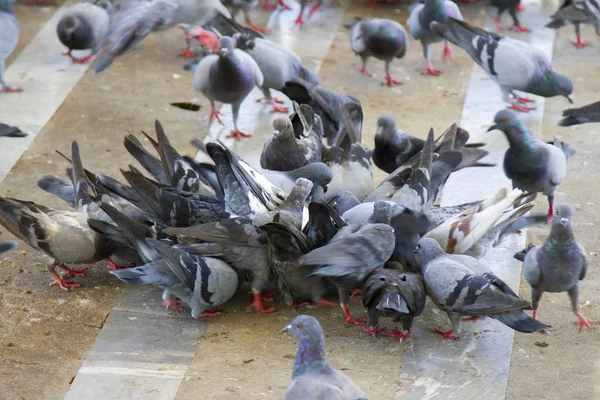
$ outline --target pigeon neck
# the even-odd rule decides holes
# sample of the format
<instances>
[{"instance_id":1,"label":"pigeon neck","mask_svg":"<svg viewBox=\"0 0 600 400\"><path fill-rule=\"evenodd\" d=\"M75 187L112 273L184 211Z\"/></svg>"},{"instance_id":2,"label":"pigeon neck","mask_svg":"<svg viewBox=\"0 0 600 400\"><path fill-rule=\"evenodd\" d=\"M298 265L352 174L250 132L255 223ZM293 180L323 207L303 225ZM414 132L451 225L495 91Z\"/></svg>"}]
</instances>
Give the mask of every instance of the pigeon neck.
<instances>
[{"instance_id":1,"label":"pigeon neck","mask_svg":"<svg viewBox=\"0 0 600 400\"><path fill-rule=\"evenodd\" d=\"M526 92L536 95L544 97L550 97L554 96L558 94L556 90L555 79L555 74L552 70L548 69L543 69L536 72L533 77L527 88Z\"/></svg>"},{"instance_id":2,"label":"pigeon neck","mask_svg":"<svg viewBox=\"0 0 600 400\"><path fill-rule=\"evenodd\" d=\"M520 120L516 124L509 127L504 131L509 142L511 148L516 149L534 149L537 139L530 133L527 130L524 126Z\"/></svg>"},{"instance_id":3,"label":"pigeon neck","mask_svg":"<svg viewBox=\"0 0 600 400\"><path fill-rule=\"evenodd\" d=\"M553 225L548 239L544 245L544 252L548 254L552 254L565 252L567 250L572 246L576 244L572 229L569 224L567 227L560 225L560 223L555 223ZM560 216L555 216L556 219Z\"/></svg>"},{"instance_id":4,"label":"pigeon neck","mask_svg":"<svg viewBox=\"0 0 600 400\"><path fill-rule=\"evenodd\" d=\"M426 0L425 3L424 8L424 12L425 12L433 17L431 18L443 18L443 17L445 13L445 7L442 1L443 0Z\"/></svg>"},{"instance_id":5,"label":"pigeon neck","mask_svg":"<svg viewBox=\"0 0 600 400\"><path fill-rule=\"evenodd\" d=\"M14 9L10 0L0 0L0 12L2 12L2 11L10 14L15 15Z\"/></svg>"},{"instance_id":6,"label":"pigeon neck","mask_svg":"<svg viewBox=\"0 0 600 400\"><path fill-rule=\"evenodd\" d=\"M301 375L306 372L314 370L326 370L330 369L325 357L325 343L323 334L322 333L316 337L316 335L304 336L299 339L298 349L296 355L292 376L293 378Z\"/></svg>"}]
</instances>

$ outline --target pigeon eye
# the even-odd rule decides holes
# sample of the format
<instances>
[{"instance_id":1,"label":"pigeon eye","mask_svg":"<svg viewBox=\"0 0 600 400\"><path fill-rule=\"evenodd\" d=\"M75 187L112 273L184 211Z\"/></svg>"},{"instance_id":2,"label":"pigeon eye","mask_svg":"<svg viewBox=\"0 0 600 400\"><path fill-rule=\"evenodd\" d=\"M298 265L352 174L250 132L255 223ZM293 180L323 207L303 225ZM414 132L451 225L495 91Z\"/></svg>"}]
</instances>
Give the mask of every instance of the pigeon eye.
<instances>
[{"instance_id":1,"label":"pigeon eye","mask_svg":"<svg viewBox=\"0 0 600 400\"><path fill-rule=\"evenodd\" d=\"M508 122L508 118L503 118L498 122L503 123L504 123Z\"/></svg>"},{"instance_id":2,"label":"pigeon eye","mask_svg":"<svg viewBox=\"0 0 600 400\"><path fill-rule=\"evenodd\" d=\"M381 276L380 281L385 282L386 280L386 279L382 277Z\"/></svg>"},{"instance_id":3,"label":"pigeon eye","mask_svg":"<svg viewBox=\"0 0 600 400\"><path fill-rule=\"evenodd\" d=\"M297 323L299 324L296 324L296 328L301 329L302 328L302 324L301 323Z\"/></svg>"}]
</instances>

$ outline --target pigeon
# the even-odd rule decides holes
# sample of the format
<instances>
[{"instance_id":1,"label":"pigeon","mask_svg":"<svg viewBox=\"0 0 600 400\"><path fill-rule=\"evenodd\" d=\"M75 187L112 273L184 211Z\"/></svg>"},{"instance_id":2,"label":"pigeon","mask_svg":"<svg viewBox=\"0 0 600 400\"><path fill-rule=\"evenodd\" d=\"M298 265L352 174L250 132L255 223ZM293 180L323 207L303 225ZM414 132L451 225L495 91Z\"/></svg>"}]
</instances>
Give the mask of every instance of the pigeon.
<instances>
[{"instance_id":1,"label":"pigeon","mask_svg":"<svg viewBox=\"0 0 600 400\"><path fill-rule=\"evenodd\" d=\"M453 18L449 18L445 23L432 22L431 29L435 32L454 44L464 49L471 57L500 87L504 102L510 103L508 108L522 112L526 112L536 109L522 104L534 101L528 98L518 96L515 91L524 92L544 97L564 96L572 103L571 94L573 90L573 84L567 76L559 74L553 71L547 55L541 50L528 43L484 30ZM510 93L514 96L513 101L509 97Z\"/></svg>"},{"instance_id":2,"label":"pigeon","mask_svg":"<svg viewBox=\"0 0 600 400\"><path fill-rule=\"evenodd\" d=\"M509 147L505 154L504 161L504 170L507 177L512 180L513 187L529 192L540 192L547 196L549 205L548 218L550 223L554 214L553 205L555 191L565 178L567 171L567 156L563 150L563 146L555 140L555 144L549 144L543 142L531 134L515 114L508 110L502 110L495 115L494 124L487 131L498 129L504 132L509 142Z\"/></svg>"},{"instance_id":3,"label":"pigeon","mask_svg":"<svg viewBox=\"0 0 600 400\"><path fill-rule=\"evenodd\" d=\"M195 24L202 26L207 23L218 14L223 14L226 18L231 18L231 14L219 0L156 0L149 2L145 1L133 2L120 10L114 15L108 32L97 44L94 49L94 53L99 54L94 69L94 73L100 73L111 65L115 58L122 55L137 46L150 33L169 29L182 23Z\"/></svg>"},{"instance_id":4,"label":"pigeon","mask_svg":"<svg viewBox=\"0 0 600 400\"><path fill-rule=\"evenodd\" d=\"M294 318L290 324L283 328L282 332L293 333L299 342L292 374L292 381L285 392L284 400L326 399L331 400L367 400L366 394L344 373L330 367L326 360L325 351L325 340L323 331L316 318L306 315L299 315Z\"/></svg>"},{"instance_id":5,"label":"pigeon","mask_svg":"<svg viewBox=\"0 0 600 400\"><path fill-rule=\"evenodd\" d=\"M392 116L386 115L378 117L377 124L377 129L375 133L373 154L372 158L375 165L382 170L388 173L392 173L398 166L395 159L399 156L406 160L410 158L422 150L425 143L424 140L409 135L397 128L396 124Z\"/></svg>"},{"instance_id":6,"label":"pigeon","mask_svg":"<svg viewBox=\"0 0 600 400\"><path fill-rule=\"evenodd\" d=\"M343 190L333 197L328 200L328 203L341 215L354 208L363 204L356 197L351 191L347 190ZM369 218L371 214L368 214L365 219L362 223L366 223ZM374 202L371 206L370 212L372 213L373 206Z\"/></svg>"},{"instance_id":7,"label":"pigeon","mask_svg":"<svg viewBox=\"0 0 600 400\"><path fill-rule=\"evenodd\" d=\"M544 330L547 326L526 314L523 310L531 309L530 303L521 299L511 290L509 286L475 259L465 255L449 255L445 254L438 242L430 238L422 238L419 243L418 251L423 259L422 274L427 292L436 306L447 313L452 325L451 329L447 331L436 329L436 333L447 339L460 340L461 316L469 316L477 318L486 316L497 320L511 328L520 332L529 333Z\"/></svg>"},{"instance_id":8,"label":"pigeon","mask_svg":"<svg viewBox=\"0 0 600 400\"><path fill-rule=\"evenodd\" d=\"M557 29L563 26L568 22L574 25L576 36L576 41L572 42L575 47L580 48L588 46L590 44L581 40L580 27L581 23L595 25L597 33L600 33L600 6L596 0L564 0L558 11L551 16L552 21L545 25L549 28Z\"/></svg>"},{"instance_id":9,"label":"pigeon","mask_svg":"<svg viewBox=\"0 0 600 400\"><path fill-rule=\"evenodd\" d=\"M159 254L160 259L142 266L114 271L110 272L124 282L134 284L153 284L165 289L190 306L192 318L198 318L209 317L222 314L214 309L215 307L224 304L232 298L238 289L238 274L225 262L216 258L203 257L182 251L162 241L146 239L147 244Z\"/></svg>"},{"instance_id":10,"label":"pigeon","mask_svg":"<svg viewBox=\"0 0 600 400\"><path fill-rule=\"evenodd\" d=\"M568 204L557 204L556 209L556 216L553 221L550 233L545 243L541 246L536 246L527 251L523 264L523 269L525 278L531 287L533 317L537 318L538 305L543 292L562 292L567 291L571 301L572 310L576 315L578 319L576 323L580 331L585 327L590 327L598 323L587 320L581 313L578 306L579 282L585 278L588 266L588 259L585 249L575 241L571 221L573 210Z\"/></svg>"},{"instance_id":11,"label":"pigeon","mask_svg":"<svg viewBox=\"0 0 600 400\"><path fill-rule=\"evenodd\" d=\"M360 286L369 273L386 262L393 253L395 240L392 227L384 223L369 223L362 226L346 226L339 231L328 244L312 251L301 258L301 265L318 267L311 274L327 278L338 290L339 302L344 313L346 326L351 322L358 325L362 325L362 320L353 318L348 309L347 302L349 293Z\"/></svg>"},{"instance_id":12,"label":"pigeon","mask_svg":"<svg viewBox=\"0 0 600 400\"><path fill-rule=\"evenodd\" d=\"M360 70L361 74L368 76L373 76L366 70L366 65L368 58L372 56L385 62L385 78L381 85L392 86L402 84L402 82L393 79L390 73L390 66L392 61L396 58L402 58L408 50L409 46L405 29L402 25L395 21L388 19L365 19L358 17L343 25L350 31L350 44L352 49L355 54L360 56L362 62Z\"/></svg>"},{"instance_id":13,"label":"pigeon","mask_svg":"<svg viewBox=\"0 0 600 400\"><path fill-rule=\"evenodd\" d=\"M229 10L231 14L231 18L234 20L240 10L243 12L245 20L249 27L259 33L264 34L268 33L267 29L261 28L254 24L250 18L250 11L255 9L259 2L258 0L224 0L223 3Z\"/></svg>"},{"instance_id":14,"label":"pigeon","mask_svg":"<svg viewBox=\"0 0 600 400\"><path fill-rule=\"evenodd\" d=\"M19 128L15 126L11 126L3 123L0 123L0 137L26 137L27 133L22 132Z\"/></svg>"},{"instance_id":15,"label":"pigeon","mask_svg":"<svg viewBox=\"0 0 600 400\"><path fill-rule=\"evenodd\" d=\"M356 131L361 132L362 130L363 115L360 101L356 97L335 92L318 85L311 84L305 80L296 78L287 82L281 91L290 99L300 104L307 104L321 117L323 126L323 135L327 140L328 145L332 144L339 133L343 128L342 108L347 107L346 105L351 105L348 109Z\"/></svg>"},{"instance_id":16,"label":"pigeon","mask_svg":"<svg viewBox=\"0 0 600 400\"><path fill-rule=\"evenodd\" d=\"M504 29L501 23L501 16L507 9L513 20L513 26L510 27L509 30L519 32L532 32L529 28L521 25L518 16L518 10L521 0L492 0L491 4L497 9L497 13L495 17L492 17L496 25L497 30L501 31Z\"/></svg>"},{"instance_id":17,"label":"pigeon","mask_svg":"<svg viewBox=\"0 0 600 400\"><path fill-rule=\"evenodd\" d=\"M220 48L218 54L212 54L202 59L195 70L193 79L194 89L201 92L211 103L211 113L209 121L215 118L222 124L219 116L219 112L215 107L215 101L231 104L234 128L227 137L234 137L239 140L243 137L252 136L242 132L238 129L237 122L240 106L243 101L255 86L261 87L263 83L263 75L253 58L243 51L234 48L233 40L229 37L222 37L219 42Z\"/></svg>"},{"instance_id":18,"label":"pigeon","mask_svg":"<svg viewBox=\"0 0 600 400\"><path fill-rule=\"evenodd\" d=\"M600 122L600 101L578 108L575 108L564 110L562 116L564 117L558 123L558 125L563 127L587 123Z\"/></svg>"},{"instance_id":19,"label":"pigeon","mask_svg":"<svg viewBox=\"0 0 600 400\"><path fill-rule=\"evenodd\" d=\"M396 337L401 341L408 336L414 318L419 316L423 312L426 301L426 294L422 277L418 274L403 271L402 266L394 262L389 262L382 268L376 269L365 282L362 297L363 305L368 311L368 317L367 326L362 329L374 336L378 333L383 331L386 335ZM384 328L378 328L378 321L381 316L393 318L397 321L402 321L402 330L397 329L390 331Z\"/></svg>"},{"instance_id":20,"label":"pigeon","mask_svg":"<svg viewBox=\"0 0 600 400\"><path fill-rule=\"evenodd\" d=\"M5 242L0 242L0 253L3 253L8 251L17 247L17 242L15 241L3 241Z\"/></svg>"},{"instance_id":21,"label":"pigeon","mask_svg":"<svg viewBox=\"0 0 600 400\"><path fill-rule=\"evenodd\" d=\"M257 64L261 71L264 77L261 89L264 95L264 100L271 105L271 112L276 112L287 113L287 108L277 105L281 100L272 97L271 92L272 89L281 91L285 85L286 82L296 77L301 78L313 84L318 84L318 79L315 74L304 67L299 57L291 51L265 38L254 38L246 33L235 33L232 38L235 42L235 46L249 54Z\"/></svg>"},{"instance_id":22,"label":"pigeon","mask_svg":"<svg viewBox=\"0 0 600 400\"><path fill-rule=\"evenodd\" d=\"M74 63L83 64L89 62L93 56L93 52L83 58L77 58L72 55L72 50L92 50L104 37L108 33L112 16L114 12L113 4L108 0L103 0L96 5L90 2L84 2L72 5L67 7L62 11L62 15L57 26L57 32L59 40L68 48L67 52L63 54L71 58Z\"/></svg>"},{"instance_id":23,"label":"pigeon","mask_svg":"<svg viewBox=\"0 0 600 400\"><path fill-rule=\"evenodd\" d=\"M14 50L18 42L20 33L20 25L13 8L12 4L14 0L0 0L0 26L2 26L2 36L0 36L0 92L10 93L21 92L22 88L8 86L4 79L5 67L5 60Z\"/></svg>"},{"instance_id":24,"label":"pigeon","mask_svg":"<svg viewBox=\"0 0 600 400\"><path fill-rule=\"evenodd\" d=\"M304 135L305 131L297 139L290 119L286 117L279 117L273 120L274 133L266 140L261 154L260 163L261 167L265 169L281 171L291 171L311 163L321 161L321 141L317 133L311 130Z\"/></svg>"},{"instance_id":25,"label":"pigeon","mask_svg":"<svg viewBox=\"0 0 600 400\"><path fill-rule=\"evenodd\" d=\"M414 39L420 40L427 66L423 74L436 76L440 74L439 70L433 68L430 61L430 44L446 39L443 55L444 59L449 59L451 56L451 50L448 39L441 36L430 27L433 22L446 23L447 19L455 18L459 20L463 19L461 12L457 5L453 2L449 0L425 0L423 4L418 4L412 11L407 21L410 32Z\"/></svg>"}]
</instances>

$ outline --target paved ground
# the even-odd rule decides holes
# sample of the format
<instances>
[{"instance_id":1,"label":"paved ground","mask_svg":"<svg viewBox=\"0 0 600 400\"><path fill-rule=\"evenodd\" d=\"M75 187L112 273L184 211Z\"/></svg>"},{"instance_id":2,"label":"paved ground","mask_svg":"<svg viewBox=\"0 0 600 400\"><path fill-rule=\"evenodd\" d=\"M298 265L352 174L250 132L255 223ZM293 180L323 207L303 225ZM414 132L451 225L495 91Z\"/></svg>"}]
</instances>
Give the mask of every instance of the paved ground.
<instances>
[{"instance_id":1,"label":"paved ground","mask_svg":"<svg viewBox=\"0 0 600 400\"><path fill-rule=\"evenodd\" d=\"M184 154L195 154L189 140L207 134L208 103L200 96L201 112L194 113L169 107L170 101L187 101L198 96L191 88L191 76L181 69L183 61L174 56L182 45L181 34L175 30L150 37L135 51L122 58L102 75L85 74L0 185L1 195L30 199L52 207L64 207L60 202L36 188L36 180L46 174L62 175L66 164L54 153L54 149L68 150L72 139L78 139L86 168L118 176L118 169L131 161L121 145L123 134L151 131L154 119L160 119L175 146ZM124 289L99 263L80 281L83 287L67 293L47 286L46 258L22 245L0 262L0 398L46 399L63 398ZM437 79L419 75L424 66L419 43L412 42L408 56L394 64L394 75L406 84L396 89L380 88L384 66L373 60L369 69L378 76L371 79L358 75L358 60L349 52L346 29L337 24L342 10L335 10L307 24L306 32L289 31L286 24L291 16L273 20L273 36L294 47L312 68L318 68L322 85L360 97L365 111L364 143L371 144L376 118L384 111L393 114L403 130L422 137L431 126L440 131L461 118L473 62L459 49L450 63L441 63L441 45L433 46L434 64L445 72ZM207 322L206 329L175 398L235 399L280 398L288 383L296 341L278 331L296 314L279 306L279 312L259 317L243 309L250 300L249 294L235 300L224 316ZM596 330L576 333L566 294L543 296L539 315L555 328L547 334L515 335L506 397L510 399L588 399L600 396L595 386L598 379ZM545 140L557 135L577 148L577 155L570 160L568 177L558 192L557 201L566 201L576 206L576 235L590 254L591 268L580 292L583 311L592 320L600 319L599 302L596 222L599 218L593 194L598 190L595 156L600 150L599 125L588 125L570 130L555 125L567 103L559 98L546 101L540 133ZM412 337L409 344L399 344L390 338L372 339L356 329L344 329L338 308L309 310L319 317L326 331L327 351L332 364L347 371L373 399L386 399L402 394L410 382L400 380L405 349L419 345L419 336ZM571 28L558 32L554 50L554 68L574 78L576 104L581 105L597 100L600 42L594 41L592 29L582 29L592 46L581 50L571 47ZM56 10L18 6L17 11L23 27L19 47L8 63L14 60ZM405 23L408 13L405 6L368 9L356 1L345 7L344 22L354 16L385 16ZM482 25L486 13L482 5L461 7L467 20ZM326 38L313 32L330 32L331 48L306 44L306 37ZM539 244L548 232L544 227L529 232L530 240ZM2 103L10 97L0 96L0 118L10 124L9 116L2 114ZM249 140L247 149L261 148L258 138ZM553 1L543 5L548 13L558 6ZM521 293L529 298L528 285L521 281ZM482 131L490 125L490 120L480 120ZM488 134L495 140L503 140L498 132ZM540 211L547 206L544 199L538 201ZM412 398L443 398L436 394ZM358 312L361 306L356 300L351 307ZM2 232L1 240L10 236Z\"/></svg>"}]
</instances>

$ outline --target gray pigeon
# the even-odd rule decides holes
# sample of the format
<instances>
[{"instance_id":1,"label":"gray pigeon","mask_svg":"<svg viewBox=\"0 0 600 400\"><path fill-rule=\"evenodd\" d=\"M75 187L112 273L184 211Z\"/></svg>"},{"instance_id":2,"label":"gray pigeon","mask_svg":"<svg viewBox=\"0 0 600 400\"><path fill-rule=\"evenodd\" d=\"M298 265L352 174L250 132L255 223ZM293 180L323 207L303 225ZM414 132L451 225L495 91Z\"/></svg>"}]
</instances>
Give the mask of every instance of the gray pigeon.
<instances>
[{"instance_id":1,"label":"gray pigeon","mask_svg":"<svg viewBox=\"0 0 600 400\"><path fill-rule=\"evenodd\" d=\"M0 123L0 137L26 137L27 133L22 132L19 128L15 126L11 126L3 123Z\"/></svg>"},{"instance_id":2,"label":"gray pigeon","mask_svg":"<svg viewBox=\"0 0 600 400\"><path fill-rule=\"evenodd\" d=\"M321 161L321 141L316 132L309 128L309 132L302 132L301 137L296 137L291 120L287 117L279 117L273 120L274 133L266 140L261 154L260 163L261 167L265 169L281 171L291 171L311 163Z\"/></svg>"},{"instance_id":3,"label":"gray pigeon","mask_svg":"<svg viewBox=\"0 0 600 400\"><path fill-rule=\"evenodd\" d=\"M284 400L306 400L310 399L335 400L367 400L366 396L350 378L342 372L331 368L326 360L325 351L325 340L323 331L318 321L314 317L306 315L299 315L292 320L290 324L283 328L282 332L293 333L298 341L298 348L292 373L292 380L285 393Z\"/></svg>"},{"instance_id":4,"label":"gray pigeon","mask_svg":"<svg viewBox=\"0 0 600 400\"><path fill-rule=\"evenodd\" d=\"M492 17L496 25L497 30L500 31L505 30L501 23L501 17L504 11L508 10L510 15L513 20L513 26L510 27L509 30L518 32L522 32L526 33L532 31L526 27L521 25L518 16L519 6L521 6L521 0L492 0L491 5L497 8L497 13L495 17Z\"/></svg>"},{"instance_id":5,"label":"gray pigeon","mask_svg":"<svg viewBox=\"0 0 600 400\"><path fill-rule=\"evenodd\" d=\"M242 132L238 129L237 121L241 104L255 86L261 87L263 83L263 75L254 59L243 51L233 47L233 40L229 37L221 37L219 53L210 55L202 59L195 70L193 79L194 89L201 92L211 103L211 109L210 122L215 117L220 124L219 112L215 107L214 101L231 104L234 128L227 137L234 137L238 140L251 135Z\"/></svg>"},{"instance_id":6,"label":"gray pigeon","mask_svg":"<svg viewBox=\"0 0 600 400\"><path fill-rule=\"evenodd\" d=\"M13 92L21 92L22 88L8 86L4 79L5 67L5 60L14 50L18 42L20 33L20 25L12 6L13 0L0 0L0 26L2 27L0 35L0 83L1 87L0 92L12 93Z\"/></svg>"},{"instance_id":7,"label":"gray pigeon","mask_svg":"<svg viewBox=\"0 0 600 400\"><path fill-rule=\"evenodd\" d=\"M552 21L545 25L549 28L557 29L563 26L568 22L574 25L576 36L576 41L572 42L575 47L580 48L588 46L590 44L581 40L580 24L590 24L595 25L597 33L600 33L600 6L596 0L564 0L558 11L551 16Z\"/></svg>"},{"instance_id":8,"label":"gray pigeon","mask_svg":"<svg viewBox=\"0 0 600 400\"><path fill-rule=\"evenodd\" d=\"M362 62L360 71L363 75L372 76L365 67L369 57L374 57L385 62L385 78L381 85L392 86L402 84L402 82L394 80L390 73L390 66L392 61L396 58L402 58L408 50L409 44L405 30L402 25L393 20L387 19L365 19L358 17L343 25L350 31L350 44L354 53L360 56Z\"/></svg>"},{"instance_id":9,"label":"gray pigeon","mask_svg":"<svg viewBox=\"0 0 600 400\"><path fill-rule=\"evenodd\" d=\"M558 122L558 125L566 127L567 126L575 125L587 123L600 122L600 101L578 108L567 109L563 111L563 119Z\"/></svg>"},{"instance_id":10,"label":"gray pigeon","mask_svg":"<svg viewBox=\"0 0 600 400\"><path fill-rule=\"evenodd\" d=\"M169 29L182 23L204 25L220 13L230 19L230 13L219 0L155 0L150 2L144 1L132 2L118 11L113 18L108 32L95 48L94 53L100 53L94 68L94 73L99 73L109 67L116 57L120 56L137 46L150 33Z\"/></svg>"},{"instance_id":11,"label":"gray pigeon","mask_svg":"<svg viewBox=\"0 0 600 400\"><path fill-rule=\"evenodd\" d=\"M242 11L246 22L250 28L259 33L264 34L269 32L265 29L261 28L254 24L250 18L250 11L254 10L259 3L259 0L224 0L223 3L230 11L232 19L235 19L239 11Z\"/></svg>"},{"instance_id":12,"label":"gray pigeon","mask_svg":"<svg viewBox=\"0 0 600 400\"><path fill-rule=\"evenodd\" d=\"M376 269L365 282L362 297L363 304L368 311L368 319L367 326L362 329L374 336L380 331L389 336L398 337L401 342L409 333L414 318L419 316L423 312L426 301L426 294L422 277L418 274L403 271L400 264L393 262L389 262L382 268ZM382 328L378 328L378 321L381 316L393 318L397 321L402 321L402 330L396 329L392 331Z\"/></svg>"},{"instance_id":13,"label":"gray pigeon","mask_svg":"<svg viewBox=\"0 0 600 400\"><path fill-rule=\"evenodd\" d=\"M459 8L455 3L449 0L425 0L424 3L418 4L412 11L407 21L408 26L412 36L416 39L421 41L423 51L427 66L423 74L436 76L440 74L440 71L433 68L430 59L430 45L436 42L446 39L443 56L445 60L451 58L451 51L448 38L444 38L430 28L433 22L445 23L448 19L455 18L461 21L463 18Z\"/></svg>"},{"instance_id":14,"label":"gray pigeon","mask_svg":"<svg viewBox=\"0 0 600 400\"><path fill-rule=\"evenodd\" d=\"M63 9L61 18L57 26L57 32L59 40L69 49L63 54L71 58L73 62L81 64L89 62L93 56L93 52L83 58L77 58L72 55L72 50L92 50L109 31L111 17L114 11L112 3L108 0L103 0L96 5L90 2L84 2L72 5Z\"/></svg>"},{"instance_id":15,"label":"gray pigeon","mask_svg":"<svg viewBox=\"0 0 600 400\"><path fill-rule=\"evenodd\" d=\"M574 86L568 77L554 72L547 56L543 51L525 42L489 32L450 17L445 23L432 22L431 29L435 32L454 44L464 49L471 57L499 86L502 92L504 102L510 103L509 108L522 112L526 112L536 109L523 104L534 100L518 96L515 91L523 92L545 97L564 96L572 103L571 94ZM511 103L510 94L514 97Z\"/></svg>"},{"instance_id":16,"label":"gray pigeon","mask_svg":"<svg viewBox=\"0 0 600 400\"><path fill-rule=\"evenodd\" d=\"M17 242L15 241L7 241L3 242L0 242L0 253L3 253L8 251L17 247Z\"/></svg>"},{"instance_id":17,"label":"gray pigeon","mask_svg":"<svg viewBox=\"0 0 600 400\"><path fill-rule=\"evenodd\" d=\"M567 154L562 150L566 147L560 144L555 137L555 144L545 143L531 134L515 114L508 110L502 110L497 113L494 119L495 124L490 127L488 131L498 129L504 132L509 142L510 146L504 157L504 171L508 178L512 180L513 187L528 192L539 192L547 195L549 204L548 217L550 223L554 214L553 205L555 191L565 178L567 171Z\"/></svg>"},{"instance_id":18,"label":"gray pigeon","mask_svg":"<svg viewBox=\"0 0 600 400\"><path fill-rule=\"evenodd\" d=\"M397 157L407 160L422 150L425 143L424 140L409 135L397 128L395 121L390 115L383 115L378 118L377 123L377 128L374 139L374 147L372 159L376 166L387 173L392 173L398 166L396 161Z\"/></svg>"},{"instance_id":19,"label":"gray pigeon","mask_svg":"<svg viewBox=\"0 0 600 400\"><path fill-rule=\"evenodd\" d=\"M235 42L235 46L249 54L257 64L263 75L263 82L260 87L264 95L264 100L272 106L271 112L278 112L287 113L287 108L277 105L282 100L274 99L271 94L271 90L281 91L284 87L286 82L296 77L301 78L313 84L318 84L318 79L315 74L305 68L297 55L291 51L265 38L255 38L246 33L237 33L232 37Z\"/></svg>"},{"instance_id":20,"label":"gray pigeon","mask_svg":"<svg viewBox=\"0 0 600 400\"><path fill-rule=\"evenodd\" d=\"M509 286L475 259L464 255L447 255L435 240L430 238L422 238L417 249L422 259L422 273L428 294L436 306L447 313L453 327L447 331L436 330L442 337L453 340L460 340L461 316L470 316L474 319L487 316L497 320L517 331L528 333L544 330L547 326L526 314L523 310L532 308L527 301L521 299L511 290Z\"/></svg>"},{"instance_id":21,"label":"gray pigeon","mask_svg":"<svg viewBox=\"0 0 600 400\"><path fill-rule=\"evenodd\" d=\"M575 241L571 223L572 209L568 204L557 204L556 209L556 215L549 235L544 245L531 248L526 254L523 265L524 274L525 278L532 288L532 297L533 317L537 319L537 309L543 292L562 292L567 291L571 301L572 310L576 315L578 319L576 323L580 331L585 327L590 327L598 323L586 319L579 310L578 302L579 290L579 282L585 278L588 266L588 258L584 248Z\"/></svg>"}]
</instances>

